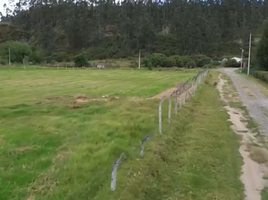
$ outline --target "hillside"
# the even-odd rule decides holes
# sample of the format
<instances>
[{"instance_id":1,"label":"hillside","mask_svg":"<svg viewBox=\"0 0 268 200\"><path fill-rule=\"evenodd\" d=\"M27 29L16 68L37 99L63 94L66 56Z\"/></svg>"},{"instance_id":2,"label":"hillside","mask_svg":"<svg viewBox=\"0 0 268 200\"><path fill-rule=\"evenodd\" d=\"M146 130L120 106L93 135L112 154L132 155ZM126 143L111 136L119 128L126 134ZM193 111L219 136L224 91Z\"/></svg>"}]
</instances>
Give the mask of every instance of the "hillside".
<instances>
[{"instance_id":1,"label":"hillside","mask_svg":"<svg viewBox=\"0 0 268 200\"><path fill-rule=\"evenodd\" d=\"M267 11L268 5L264 2L255 0L249 1L245 0L237 1L228 0L220 1L213 1L209 0L205 1L165 1L164 3L136 1L125 1L120 4L116 1L105 1L80 1L76 2L68 1L25 1L26 4L29 9L25 10L20 3L16 4L13 14L4 17L13 25L26 32L31 33L31 36L28 41L46 51L57 51L61 50L75 52L87 49L92 50L92 56L99 58L132 56L142 49L142 54L154 52L159 52L167 55L182 54L203 54L217 56L230 53L237 54L241 53L239 47L247 48L248 44L248 36L250 32L255 33L258 27L268 15ZM9 34L5 34L8 36L1 40L10 40Z\"/></svg>"}]
</instances>

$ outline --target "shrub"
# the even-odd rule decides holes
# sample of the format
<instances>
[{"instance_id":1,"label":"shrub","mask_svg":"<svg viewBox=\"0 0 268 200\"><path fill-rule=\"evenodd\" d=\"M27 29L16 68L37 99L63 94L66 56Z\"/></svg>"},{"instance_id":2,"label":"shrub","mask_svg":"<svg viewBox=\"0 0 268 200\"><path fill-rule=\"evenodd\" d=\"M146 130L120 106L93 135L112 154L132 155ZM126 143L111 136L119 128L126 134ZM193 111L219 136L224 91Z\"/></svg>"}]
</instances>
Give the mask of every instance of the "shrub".
<instances>
[{"instance_id":1,"label":"shrub","mask_svg":"<svg viewBox=\"0 0 268 200\"><path fill-rule=\"evenodd\" d=\"M0 45L0 56L6 59L8 59L9 55L9 50L10 48L11 62L23 63L22 62L22 61L25 56L29 56L29 58L32 54L32 50L29 44L25 42L12 41L8 41L1 44Z\"/></svg>"},{"instance_id":2,"label":"shrub","mask_svg":"<svg viewBox=\"0 0 268 200\"><path fill-rule=\"evenodd\" d=\"M221 64L217 61L212 61L210 64L213 66L219 66Z\"/></svg>"},{"instance_id":3,"label":"shrub","mask_svg":"<svg viewBox=\"0 0 268 200\"><path fill-rule=\"evenodd\" d=\"M35 49L37 50L33 50L32 56L30 57L30 61L31 61L36 64L42 63L44 60L44 55L42 51Z\"/></svg>"},{"instance_id":4,"label":"shrub","mask_svg":"<svg viewBox=\"0 0 268 200\"><path fill-rule=\"evenodd\" d=\"M197 59L196 63L197 67L204 67L202 66L206 65L210 64L211 60L212 59L206 56L205 56L203 57L202 57L198 59Z\"/></svg>"},{"instance_id":5,"label":"shrub","mask_svg":"<svg viewBox=\"0 0 268 200\"><path fill-rule=\"evenodd\" d=\"M174 55L176 56L172 56L168 58L173 62L173 65L180 68L183 67L183 61L181 57L182 56Z\"/></svg>"},{"instance_id":6,"label":"shrub","mask_svg":"<svg viewBox=\"0 0 268 200\"><path fill-rule=\"evenodd\" d=\"M29 63L29 57L28 56L24 56L23 61L22 61L24 65L28 65Z\"/></svg>"},{"instance_id":7,"label":"shrub","mask_svg":"<svg viewBox=\"0 0 268 200\"><path fill-rule=\"evenodd\" d=\"M50 56L51 60L56 60L54 61L60 62L67 61L67 62L71 60L70 57L66 52L60 51L61 52L56 52L54 53Z\"/></svg>"},{"instance_id":8,"label":"shrub","mask_svg":"<svg viewBox=\"0 0 268 200\"><path fill-rule=\"evenodd\" d=\"M240 67L240 62L239 64L236 60L232 59L227 60L229 61L224 62L224 67L232 67L236 68Z\"/></svg>"},{"instance_id":9,"label":"shrub","mask_svg":"<svg viewBox=\"0 0 268 200\"><path fill-rule=\"evenodd\" d=\"M205 65L202 67L208 69L212 68L216 68L217 66L216 65L208 64L206 65Z\"/></svg>"},{"instance_id":10,"label":"shrub","mask_svg":"<svg viewBox=\"0 0 268 200\"><path fill-rule=\"evenodd\" d=\"M133 68L138 68L138 62L136 61L131 61L130 66L128 67Z\"/></svg>"},{"instance_id":11,"label":"shrub","mask_svg":"<svg viewBox=\"0 0 268 200\"><path fill-rule=\"evenodd\" d=\"M151 69L153 68L151 63L148 58L144 58L143 60L142 58L141 64L142 66L148 68L149 70L153 70Z\"/></svg>"},{"instance_id":12,"label":"shrub","mask_svg":"<svg viewBox=\"0 0 268 200\"><path fill-rule=\"evenodd\" d=\"M7 65L8 63L7 59L1 58L0 56L0 65Z\"/></svg>"},{"instance_id":13,"label":"shrub","mask_svg":"<svg viewBox=\"0 0 268 200\"><path fill-rule=\"evenodd\" d=\"M187 68L195 68L196 66L196 62L195 64L194 60L188 60L185 66Z\"/></svg>"},{"instance_id":14,"label":"shrub","mask_svg":"<svg viewBox=\"0 0 268 200\"><path fill-rule=\"evenodd\" d=\"M76 67L90 66L89 65L87 58L85 54L78 54L78 55L74 57L75 68Z\"/></svg>"},{"instance_id":15,"label":"shrub","mask_svg":"<svg viewBox=\"0 0 268 200\"><path fill-rule=\"evenodd\" d=\"M156 66L165 67L170 67L172 66L172 62L163 54L158 53L154 53L152 54L147 58L149 63L151 63L152 67L158 67Z\"/></svg>"}]
</instances>

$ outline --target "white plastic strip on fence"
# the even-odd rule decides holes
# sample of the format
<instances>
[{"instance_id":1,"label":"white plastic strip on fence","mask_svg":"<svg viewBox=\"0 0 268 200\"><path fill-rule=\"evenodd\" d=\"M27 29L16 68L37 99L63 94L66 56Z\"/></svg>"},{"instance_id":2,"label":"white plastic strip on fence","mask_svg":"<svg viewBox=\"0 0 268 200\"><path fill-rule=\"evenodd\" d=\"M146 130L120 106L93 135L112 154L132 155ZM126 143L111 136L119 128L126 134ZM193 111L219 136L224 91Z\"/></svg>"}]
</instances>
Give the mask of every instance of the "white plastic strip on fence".
<instances>
[{"instance_id":1,"label":"white plastic strip on fence","mask_svg":"<svg viewBox=\"0 0 268 200\"><path fill-rule=\"evenodd\" d=\"M119 165L126 157L127 156L123 153L122 153L119 158L115 161L112 168L111 181L111 189L113 192L116 188L117 173L117 169Z\"/></svg>"}]
</instances>

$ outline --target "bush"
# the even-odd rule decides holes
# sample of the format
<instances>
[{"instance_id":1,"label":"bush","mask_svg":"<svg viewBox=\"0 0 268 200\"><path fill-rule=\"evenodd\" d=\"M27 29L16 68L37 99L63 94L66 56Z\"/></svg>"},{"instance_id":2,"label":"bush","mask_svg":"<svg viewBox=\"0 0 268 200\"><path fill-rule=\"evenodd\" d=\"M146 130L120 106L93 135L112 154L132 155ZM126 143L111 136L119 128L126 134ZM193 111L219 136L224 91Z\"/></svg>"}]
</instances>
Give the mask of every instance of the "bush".
<instances>
[{"instance_id":1,"label":"bush","mask_svg":"<svg viewBox=\"0 0 268 200\"><path fill-rule=\"evenodd\" d=\"M151 67L172 67L172 61L167 57L163 54L158 53L154 53L147 57L148 61L147 62L148 65L149 63L153 66Z\"/></svg>"},{"instance_id":2,"label":"bush","mask_svg":"<svg viewBox=\"0 0 268 200\"><path fill-rule=\"evenodd\" d=\"M172 61L172 62L174 66L181 68L183 67L183 61L181 57L182 56L175 55L168 58Z\"/></svg>"},{"instance_id":3,"label":"bush","mask_svg":"<svg viewBox=\"0 0 268 200\"><path fill-rule=\"evenodd\" d=\"M30 57L32 54L32 50L29 44L25 42L12 41L8 41L1 44L0 45L0 56L5 59L8 59L9 55L9 50L10 48L11 62L22 63L23 58L26 56Z\"/></svg>"},{"instance_id":4,"label":"bush","mask_svg":"<svg viewBox=\"0 0 268 200\"><path fill-rule=\"evenodd\" d=\"M221 64L217 61L213 61L210 63L212 66L216 66L215 67L220 65Z\"/></svg>"},{"instance_id":5,"label":"bush","mask_svg":"<svg viewBox=\"0 0 268 200\"><path fill-rule=\"evenodd\" d=\"M35 49L37 50L33 50L32 56L30 57L30 61L34 63L34 64L38 64L43 62L44 60L44 55L42 51Z\"/></svg>"},{"instance_id":6,"label":"bush","mask_svg":"<svg viewBox=\"0 0 268 200\"><path fill-rule=\"evenodd\" d=\"M194 60L188 60L185 66L187 68L195 68L196 66L196 62L195 64Z\"/></svg>"},{"instance_id":7,"label":"bush","mask_svg":"<svg viewBox=\"0 0 268 200\"><path fill-rule=\"evenodd\" d=\"M85 54L78 54L78 55L74 57L75 68L76 67L84 67L82 66L88 67L89 65L87 58Z\"/></svg>"},{"instance_id":8,"label":"bush","mask_svg":"<svg viewBox=\"0 0 268 200\"><path fill-rule=\"evenodd\" d=\"M26 56L22 59L24 60L22 61L24 65L28 65L29 63L29 58L30 57Z\"/></svg>"},{"instance_id":9,"label":"bush","mask_svg":"<svg viewBox=\"0 0 268 200\"><path fill-rule=\"evenodd\" d=\"M224 67L230 67L239 68L240 66L240 62L239 64L236 60L232 59L227 60L229 61L224 62Z\"/></svg>"},{"instance_id":10,"label":"bush","mask_svg":"<svg viewBox=\"0 0 268 200\"><path fill-rule=\"evenodd\" d=\"M133 68L138 68L138 62L136 61L131 61L130 66L128 67Z\"/></svg>"},{"instance_id":11,"label":"bush","mask_svg":"<svg viewBox=\"0 0 268 200\"><path fill-rule=\"evenodd\" d=\"M148 58L144 58L143 60L142 58L141 64L142 66L148 68L150 70L152 70L153 67L151 63Z\"/></svg>"},{"instance_id":12,"label":"bush","mask_svg":"<svg viewBox=\"0 0 268 200\"><path fill-rule=\"evenodd\" d=\"M218 67L217 66L210 64L206 64L208 65L204 65L203 68L209 69L214 68Z\"/></svg>"},{"instance_id":13,"label":"bush","mask_svg":"<svg viewBox=\"0 0 268 200\"><path fill-rule=\"evenodd\" d=\"M206 65L210 64L211 60L212 59L206 56L205 56L203 57L202 57L198 59L197 59L196 63L197 67L201 67L200 68Z\"/></svg>"},{"instance_id":14,"label":"bush","mask_svg":"<svg viewBox=\"0 0 268 200\"><path fill-rule=\"evenodd\" d=\"M262 80L268 83L268 72L262 71L257 71L251 70L250 72L254 77Z\"/></svg>"},{"instance_id":15,"label":"bush","mask_svg":"<svg viewBox=\"0 0 268 200\"><path fill-rule=\"evenodd\" d=\"M61 52L56 52L52 54L49 58L52 60L54 60L58 62L65 62L63 61L69 62L71 60L69 55L65 52L59 51Z\"/></svg>"},{"instance_id":16,"label":"bush","mask_svg":"<svg viewBox=\"0 0 268 200\"><path fill-rule=\"evenodd\" d=\"M7 59L1 58L0 56L0 65L7 65L8 63Z\"/></svg>"}]
</instances>

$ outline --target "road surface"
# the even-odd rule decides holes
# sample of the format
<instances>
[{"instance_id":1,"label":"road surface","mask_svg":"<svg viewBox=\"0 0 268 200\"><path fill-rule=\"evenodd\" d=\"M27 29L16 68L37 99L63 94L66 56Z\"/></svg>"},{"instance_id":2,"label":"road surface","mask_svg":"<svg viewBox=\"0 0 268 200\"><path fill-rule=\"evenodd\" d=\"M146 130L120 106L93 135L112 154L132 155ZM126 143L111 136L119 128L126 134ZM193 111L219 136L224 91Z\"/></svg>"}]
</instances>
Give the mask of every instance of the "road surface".
<instances>
[{"instance_id":1,"label":"road surface","mask_svg":"<svg viewBox=\"0 0 268 200\"><path fill-rule=\"evenodd\" d=\"M222 72L223 72L230 77L233 82L235 87L238 92L241 99L241 100L247 108L250 116L257 122L259 131L263 135L268 136L268 99L266 95L262 92L264 87L240 75L235 72L235 69L223 69Z\"/></svg>"}]
</instances>

